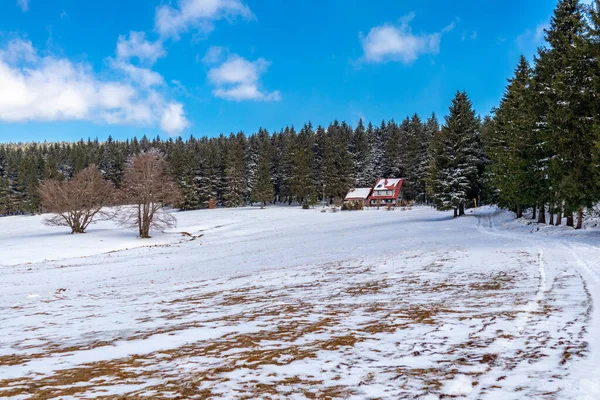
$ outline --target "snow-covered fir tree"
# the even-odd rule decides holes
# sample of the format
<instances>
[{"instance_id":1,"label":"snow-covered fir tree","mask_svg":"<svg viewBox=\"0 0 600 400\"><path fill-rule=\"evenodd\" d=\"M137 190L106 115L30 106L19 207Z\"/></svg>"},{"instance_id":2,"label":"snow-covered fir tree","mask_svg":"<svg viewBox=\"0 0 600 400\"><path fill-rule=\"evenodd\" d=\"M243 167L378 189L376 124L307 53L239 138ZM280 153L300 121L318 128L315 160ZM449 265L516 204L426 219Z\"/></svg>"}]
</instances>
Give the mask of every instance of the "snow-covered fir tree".
<instances>
[{"instance_id":1,"label":"snow-covered fir tree","mask_svg":"<svg viewBox=\"0 0 600 400\"><path fill-rule=\"evenodd\" d=\"M429 185L430 196L437 209L444 210L453 209L455 216L464 214L465 203L471 198L478 186L480 157L479 124L470 100L465 92L457 92L450 107L448 115L440 133L434 138L429 180Z\"/></svg>"}]
</instances>

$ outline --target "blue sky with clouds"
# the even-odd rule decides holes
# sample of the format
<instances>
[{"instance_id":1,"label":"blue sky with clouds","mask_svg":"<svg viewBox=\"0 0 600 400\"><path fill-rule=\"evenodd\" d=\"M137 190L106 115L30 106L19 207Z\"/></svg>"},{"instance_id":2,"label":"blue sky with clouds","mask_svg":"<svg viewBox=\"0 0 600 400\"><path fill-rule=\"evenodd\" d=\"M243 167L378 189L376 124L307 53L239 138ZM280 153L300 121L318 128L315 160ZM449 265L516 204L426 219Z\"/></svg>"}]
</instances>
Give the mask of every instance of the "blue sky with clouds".
<instances>
[{"instance_id":1,"label":"blue sky with clouds","mask_svg":"<svg viewBox=\"0 0 600 400\"><path fill-rule=\"evenodd\" d=\"M424 117L434 112L442 118L456 90L467 90L478 113L485 115L497 104L521 52L531 59L537 46L543 43L543 32L555 5L555 1L477 0L452 1L438 0L411 1L307 0L302 2L261 0L115 0L91 1L69 0L1 0L0 5L0 141L104 139L109 135L122 139L135 136L210 136L233 131L255 132L260 126L271 130L312 121L315 126L339 119L354 125L361 117L376 123L393 118L399 120L416 112Z\"/></svg>"}]
</instances>

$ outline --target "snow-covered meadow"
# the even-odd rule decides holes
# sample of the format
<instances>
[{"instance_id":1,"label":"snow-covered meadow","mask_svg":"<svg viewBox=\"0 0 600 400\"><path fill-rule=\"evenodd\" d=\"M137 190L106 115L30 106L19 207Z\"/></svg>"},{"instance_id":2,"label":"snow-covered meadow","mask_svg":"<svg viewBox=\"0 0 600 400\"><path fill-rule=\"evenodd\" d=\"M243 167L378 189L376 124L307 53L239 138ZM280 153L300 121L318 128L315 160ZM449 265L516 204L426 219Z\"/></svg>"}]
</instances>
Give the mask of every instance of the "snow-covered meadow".
<instances>
[{"instance_id":1,"label":"snow-covered meadow","mask_svg":"<svg viewBox=\"0 0 600 400\"><path fill-rule=\"evenodd\" d=\"M85 235L69 235L65 229L43 226L39 216L0 218L0 397L37 398L147 397L152 398L423 398L518 399L523 398L600 399L600 231L591 229L576 232L565 228L536 229L490 207L453 221L450 214L420 207L404 211L371 210L334 213L283 207L206 210L177 214L179 227L144 241L106 221L91 226Z\"/></svg>"}]
</instances>

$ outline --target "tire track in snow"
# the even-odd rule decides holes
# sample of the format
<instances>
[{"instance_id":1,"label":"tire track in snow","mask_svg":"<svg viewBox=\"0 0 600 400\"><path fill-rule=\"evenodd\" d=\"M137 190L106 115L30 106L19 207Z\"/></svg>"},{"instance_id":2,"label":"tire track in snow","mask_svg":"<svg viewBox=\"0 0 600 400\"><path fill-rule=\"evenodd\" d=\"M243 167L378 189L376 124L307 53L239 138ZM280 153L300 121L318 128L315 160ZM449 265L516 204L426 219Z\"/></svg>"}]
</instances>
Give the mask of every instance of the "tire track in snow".
<instances>
[{"instance_id":1,"label":"tire track in snow","mask_svg":"<svg viewBox=\"0 0 600 400\"><path fill-rule=\"evenodd\" d=\"M586 285L586 291L592 302L592 308L590 311L590 317L592 321L590 332L586 333L593 335L597 335L595 342L591 344L590 355L581 362L573 366L576 372L579 376L572 390L577 396L577 400L590 400L597 399L600 392L600 349L594 349L593 345L600 346L600 301L598 297L594 298L590 293L596 293L600 294L600 274L598 271L598 265L592 265L578 254L576 246L571 243L561 243L578 265L590 279L585 282L593 281L595 287L590 291ZM582 248L585 246L577 246Z\"/></svg>"},{"instance_id":2,"label":"tire track in snow","mask_svg":"<svg viewBox=\"0 0 600 400\"><path fill-rule=\"evenodd\" d=\"M509 365L514 358L517 351L524 350L519 347L515 348L515 343L522 341L526 328L532 324L534 314L541 310L541 305L545 298L547 283L546 265L544 259L544 253L540 247L537 254L538 274L538 287L535 295L525 306L518 310L519 314L514 323L515 330L511 332L503 332L511 335L511 339L499 339L495 342L502 348L498 355L498 359L495 365L490 368L486 373L479 378L479 383L468 397L470 399L480 399L488 393L487 390L498 385L500 377L506 374L507 370L510 370Z\"/></svg>"},{"instance_id":3,"label":"tire track in snow","mask_svg":"<svg viewBox=\"0 0 600 400\"><path fill-rule=\"evenodd\" d=\"M515 330L509 333L513 336L509 339L500 339L496 342L503 348L499 353L496 365L492 367L483 375L479 379L479 385L477 385L467 398L472 399L479 399L488 394L487 390L498 385L498 379L507 372L507 367L511 360L515 356L515 352L522 349L515 349L515 343L521 340L526 329L532 322L534 313L539 312L542 304L546 296L547 284L547 279L546 266L543 249L531 240L525 240L533 247L537 247L537 255L536 259L537 263L538 282L537 289L535 296L527 302L525 306L518 310L519 314L514 323ZM485 223L481 223L481 218L477 217L477 230L485 234L511 240L523 241L523 239L504 232L498 232L494 218L495 215L485 215L486 219Z\"/></svg>"},{"instance_id":4,"label":"tire track in snow","mask_svg":"<svg viewBox=\"0 0 600 400\"><path fill-rule=\"evenodd\" d=\"M566 250L570 253L577 264L580 267L594 280L596 284L600 284L600 272L598 271L599 267L590 266L587 261L580 257L575 250L576 246L571 243L566 244L562 243ZM578 247L583 247L582 245Z\"/></svg>"},{"instance_id":5,"label":"tire track in snow","mask_svg":"<svg viewBox=\"0 0 600 400\"><path fill-rule=\"evenodd\" d=\"M482 233L502 238L528 242L533 246L545 245L555 248L557 244L567 252L575 263L574 268L581 276L586 294L591 298L592 308L590 315L591 322L586 320L582 330L587 333L586 341L589 346L592 341L590 354L576 363L569 362L571 375L576 379L565 393L574 394L576 400L597 400L600 392L600 288L600 262L590 262L579 255L577 250L589 249L597 253L600 248L580 243L574 244L573 241L556 238L526 238L523 233L503 232L498 232L495 219L502 211L491 214L475 215L478 220L476 229ZM542 277L540 268L540 281L546 280L545 269ZM485 227L481 221L484 217L486 221Z\"/></svg>"}]
</instances>

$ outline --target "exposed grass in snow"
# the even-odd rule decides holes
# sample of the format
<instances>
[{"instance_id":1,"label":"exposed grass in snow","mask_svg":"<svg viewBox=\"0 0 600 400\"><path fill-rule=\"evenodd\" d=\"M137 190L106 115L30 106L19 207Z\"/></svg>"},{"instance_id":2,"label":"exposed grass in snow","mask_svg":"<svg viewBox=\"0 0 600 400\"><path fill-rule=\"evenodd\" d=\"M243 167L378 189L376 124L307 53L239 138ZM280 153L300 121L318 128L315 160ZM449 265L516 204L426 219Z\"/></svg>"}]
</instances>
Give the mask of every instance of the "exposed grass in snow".
<instances>
[{"instance_id":1,"label":"exposed grass in snow","mask_svg":"<svg viewBox=\"0 0 600 400\"><path fill-rule=\"evenodd\" d=\"M590 281L574 265L571 255L563 250L502 236L507 230L479 223L473 217L452 221L445 215L418 207L411 211L372 211L328 214L294 209L248 210L224 210L179 214L189 231L198 232L203 224L212 227L201 240L80 258L69 254L52 263L3 267L0 297L0 396L35 398L139 398L417 398L568 398L577 394L578 366L590 357L590 332L596 325Z\"/></svg>"}]
</instances>

